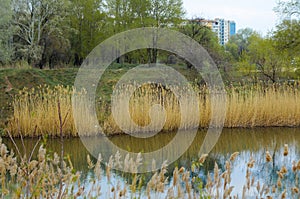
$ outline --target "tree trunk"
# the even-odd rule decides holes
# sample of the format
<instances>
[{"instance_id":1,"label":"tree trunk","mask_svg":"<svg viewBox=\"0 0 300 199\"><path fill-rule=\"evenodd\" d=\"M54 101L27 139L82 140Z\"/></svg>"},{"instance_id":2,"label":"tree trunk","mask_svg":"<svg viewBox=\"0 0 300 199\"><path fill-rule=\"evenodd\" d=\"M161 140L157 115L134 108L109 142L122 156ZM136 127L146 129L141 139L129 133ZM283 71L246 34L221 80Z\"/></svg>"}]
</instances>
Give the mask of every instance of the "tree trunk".
<instances>
[{"instance_id":1,"label":"tree trunk","mask_svg":"<svg viewBox=\"0 0 300 199\"><path fill-rule=\"evenodd\" d=\"M148 55L148 63L157 63L158 50L153 48L154 49L149 49L151 48L147 49Z\"/></svg>"}]
</instances>

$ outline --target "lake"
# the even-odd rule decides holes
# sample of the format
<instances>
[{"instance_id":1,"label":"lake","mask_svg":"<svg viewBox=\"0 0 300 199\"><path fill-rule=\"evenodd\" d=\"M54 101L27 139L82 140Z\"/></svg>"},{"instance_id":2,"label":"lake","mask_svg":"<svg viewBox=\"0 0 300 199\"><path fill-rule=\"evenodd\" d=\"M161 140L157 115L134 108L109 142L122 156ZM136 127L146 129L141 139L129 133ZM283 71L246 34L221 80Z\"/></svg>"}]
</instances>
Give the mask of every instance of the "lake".
<instances>
[{"instance_id":1,"label":"lake","mask_svg":"<svg viewBox=\"0 0 300 199\"><path fill-rule=\"evenodd\" d=\"M246 181L246 177L247 164L252 156L255 161L255 165L251 171L256 180L267 185L276 184L277 178L277 173L283 166L287 167L288 171L292 170L292 162L300 160L300 151L298 147L300 143L300 128L257 128L253 129L224 129L218 141L210 153L205 162L200 168L191 173L191 176L199 178L205 184L207 179L206 177L208 172L212 173L216 162L219 167L221 174L225 169L225 163L234 152L241 152L232 164L231 185L235 187L233 193L240 194ZM176 132L172 133L160 133L150 138L144 139L135 138L128 135L122 135L114 136L109 138L111 142L127 151L136 152L149 152L158 150L171 141L175 137ZM82 171L83 180L87 180L93 174L88 169L86 158L89 153L79 138L64 139L64 153L70 155L73 165L76 170ZM199 130L194 140L186 152L177 160L168 167L169 173L166 175L171 175L175 167L182 167L189 168L193 167L193 163L198 162L199 156L198 154L204 138L206 134L206 130ZM55 151L60 155L60 150L61 144L59 139L48 139L46 143L46 149L51 153ZM288 172L284 180L284 187L289 190L292 188L295 178L291 172ZM35 139L24 139L24 144L26 149L26 153L30 153L37 141L36 137ZM123 181L129 180L118 172L113 175L114 180ZM272 163L267 163L265 159L267 150L274 158ZM104 145L101 146L102 156L111 155L109 151L105 151L108 147ZM286 143L289 148L289 154L283 157L284 146ZM13 148L12 142L8 139L3 139L3 142L7 144L9 148ZM22 143L20 139L15 139L15 141L22 151ZM105 179L102 189L105 189L106 184ZM185 132L188 138L189 132ZM170 177L169 182L173 181ZM167 160L169 157L163 157ZM269 172L261 172L266 170Z\"/></svg>"}]
</instances>

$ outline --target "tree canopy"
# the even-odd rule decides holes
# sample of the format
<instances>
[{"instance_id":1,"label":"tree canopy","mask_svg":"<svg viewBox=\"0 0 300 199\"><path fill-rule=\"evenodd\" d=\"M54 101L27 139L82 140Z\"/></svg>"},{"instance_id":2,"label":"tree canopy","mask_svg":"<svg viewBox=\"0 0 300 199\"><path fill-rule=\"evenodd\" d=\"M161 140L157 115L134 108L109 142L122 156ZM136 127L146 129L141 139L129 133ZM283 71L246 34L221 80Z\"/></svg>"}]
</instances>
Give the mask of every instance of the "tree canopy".
<instances>
[{"instance_id":1,"label":"tree canopy","mask_svg":"<svg viewBox=\"0 0 300 199\"><path fill-rule=\"evenodd\" d=\"M264 78L274 82L280 79L282 72L291 68L296 71L300 68L300 0L279 1L274 10L280 17L282 21L277 25L272 33L265 37L260 36L256 31L250 28L241 29L233 36L225 46L219 45L217 36L212 30L193 19L186 20L182 0L88 0L84 1L76 0L2 0L0 10L1 14L0 23L0 64L5 65L20 62L25 62L32 66L42 68L47 67L51 68L65 66L80 66L85 57L100 43L114 34L130 29L144 27L158 27L175 29L191 37L205 48L211 56L221 71L227 74L229 70L233 73L242 69L251 68L250 73L260 73ZM141 49L127 54L119 58L116 62L139 63L146 63L167 62L172 55L158 49ZM188 68L192 67L187 63Z\"/></svg>"}]
</instances>

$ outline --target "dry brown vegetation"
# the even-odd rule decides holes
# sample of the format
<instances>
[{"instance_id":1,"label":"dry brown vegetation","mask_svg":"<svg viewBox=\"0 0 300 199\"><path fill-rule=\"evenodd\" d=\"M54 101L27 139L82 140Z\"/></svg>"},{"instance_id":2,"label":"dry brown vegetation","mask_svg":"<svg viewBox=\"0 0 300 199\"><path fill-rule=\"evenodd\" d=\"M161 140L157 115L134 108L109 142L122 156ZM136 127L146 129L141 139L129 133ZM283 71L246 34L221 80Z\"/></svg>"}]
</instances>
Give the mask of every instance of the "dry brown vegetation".
<instances>
[{"instance_id":1,"label":"dry brown vegetation","mask_svg":"<svg viewBox=\"0 0 300 199\"><path fill-rule=\"evenodd\" d=\"M179 128L188 129L198 127L208 127L211 119L211 100L208 89L204 87L194 89L197 95L196 99L184 94L186 88L180 88L183 97L181 97L183 103L179 103L179 99L166 88L161 86L146 85L136 90L130 100L129 105L129 115L125 108L128 103L122 98L122 94L135 88L131 85L126 85L120 91L117 105L119 110L116 115L112 116L110 108L110 104L100 100L100 104L97 108L98 119L105 133L110 134L114 134L122 132L116 123L116 119L121 124L123 129L138 133L142 131L146 132L160 130L164 121L163 131L171 131ZM32 90L25 89L16 96L13 102L14 113L12 118L9 120L7 128L15 136L23 135L28 136L48 135L55 136L59 136L58 113L58 100L60 101L61 107L61 112L65 122L63 130L65 136L78 136L78 128L88 135L96 133L94 127L96 122L91 118L89 107L79 106L77 121L79 120L81 125L76 129L73 116L72 107L72 95L73 91L70 87L57 86L53 88L46 86L40 86L38 89ZM237 127L271 127L284 126L293 127L300 126L300 91L297 85L274 85L268 86L256 85L254 86L241 86L227 89L227 99L226 108L227 110L224 127L232 128ZM151 107L155 104L159 104L165 109L165 121L163 116L155 111L151 113ZM200 120L198 114L189 110L195 110L199 105L200 115ZM152 113L154 120L149 119ZM181 115L189 115L189 119Z\"/></svg>"},{"instance_id":2,"label":"dry brown vegetation","mask_svg":"<svg viewBox=\"0 0 300 199\"><path fill-rule=\"evenodd\" d=\"M58 86L51 88L48 86L40 86L36 89L32 88L30 90L26 88L19 92L19 93L15 98L13 102L13 107L14 111L12 119L9 122L8 128L13 136L20 136L20 132L24 136L30 136L34 137L40 135L59 136L58 106L58 100L59 100L61 111L62 116L65 117L66 122L64 126L64 135L67 136L72 135L76 136L76 131L73 121L72 123L71 108L71 100L72 90L68 87Z\"/></svg>"}]
</instances>

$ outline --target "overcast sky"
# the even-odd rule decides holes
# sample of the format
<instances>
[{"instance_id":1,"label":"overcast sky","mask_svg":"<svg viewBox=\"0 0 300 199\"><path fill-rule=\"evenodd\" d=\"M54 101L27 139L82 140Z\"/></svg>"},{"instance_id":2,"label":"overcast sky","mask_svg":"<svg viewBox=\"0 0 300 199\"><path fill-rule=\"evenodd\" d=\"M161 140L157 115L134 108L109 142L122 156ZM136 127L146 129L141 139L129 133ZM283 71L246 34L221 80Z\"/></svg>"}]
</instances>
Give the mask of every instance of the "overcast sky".
<instances>
[{"instance_id":1,"label":"overcast sky","mask_svg":"<svg viewBox=\"0 0 300 199\"><path fill-rule=\"evenodd\" d=\"M243 28L249 27L265 35L271 30L275 28L276 24L278 21L278 17L273 9L276 5L277 0L183 0L183 4L185 9L187 13L187 18L196 17L203 17L208 19L221 18L235 21L237 26L237 30Z\"/></svg>"}]
</instances>

